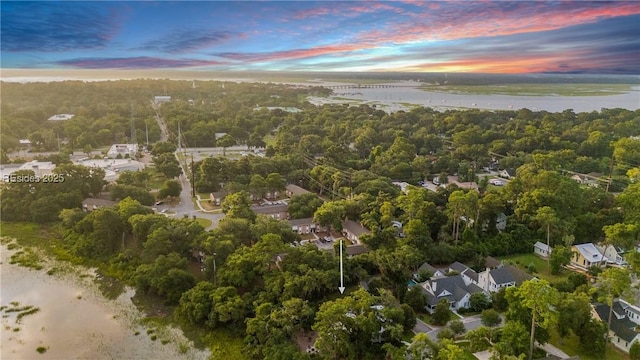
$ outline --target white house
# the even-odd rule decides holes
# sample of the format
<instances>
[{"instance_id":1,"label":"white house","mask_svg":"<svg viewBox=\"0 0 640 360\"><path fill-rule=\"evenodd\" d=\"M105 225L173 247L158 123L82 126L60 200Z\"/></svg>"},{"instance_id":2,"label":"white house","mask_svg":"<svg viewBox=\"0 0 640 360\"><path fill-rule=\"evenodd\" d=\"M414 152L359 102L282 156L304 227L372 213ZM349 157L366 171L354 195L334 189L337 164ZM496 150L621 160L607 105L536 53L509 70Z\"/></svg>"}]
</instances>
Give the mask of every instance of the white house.
<instances>
[{"instance_id":1,"label":"white house","mask_svg":"<svg viewBox=\"0 0 640 360\"><path fill-rule=\"evenodd\" d=\"M586 270L593 266L597 266L600 267L606 263L606 260L603 254L598 250L594 244L590 243L574 245L573 244L572 249L573 255L571 259L571 265L581 268Z\"/></svg>"},{"instance_id":2,"label":"white house","mask_svg":"<svg viewBox=\"0 0 640 360\"><path fill-rule=\"evenodd\" d=\"M72 114L56 114L47 119L50 121L65 121L70 119L74 117L76 115Z\"/></svg>"},{"instance_id":3,"label":"white house","mask_svg":"<svg viewBox=\"0 0 640 360\"><path fill-rule=\"evenodd\" d=\"M139 148L138 144L113 144L110 148L107 153L107 157L112 158L116 158L119 156L122 158L129 157L133 158L138 152Z\"/></svg>"},{"instance_id":4,"label":"white house","mask_svg":"<svg viewBox=\"0 0 640 360\"><path fill-rule=\"evenodd\" d=\"M640 308L630 304L622 300L614 300L613 305L611 323L611 328L609 334L612 344L624 352L628 353L633 342L640 341L640 334L637 330L640 323ZM610 309L608 305L604 304L594 304L592 315L598 319L606 323L608 322Z\"/></svg>"},{"instance_id":5,"label":"white house","mask_svg":"<svg viewBox=\"0 0 640 360\"><path fill-rule=\"evenodd\" d=\"M490 292L496 292L503 288L511 287L516 285L516 280L509 270L504 267L500 267L502 268L492 269L488 268L484 271L478 274L478 286L485 291Z\"/></svg>"},{"instance_id":6,"label":"white house","mask_svg":"<svg viewBox=\"0 0 640 360\"><path fill-rule=\"evenodd\" d=\"M171 100L171 96L156 96L154 97L154 101L157 105L158 104L166 102L170 102Z\"/></svg>"},{"instance_id":7,"label":"white house","mask_svg":"<svg viewBox=\"0 0 640 360\"><path fill-rule=\"evenodd\" d=\"M439 302L444 299L448 302L451 310L457 310L461 308L466 308L470 307L470 299L472 294L477 293L484 293L480 287L474 284L467 285L461 275L454 276L434 278L420 284L419 287L426 298L427 302L425 309L432 313Z\"/></svg>"},{"instance_id":8,"label":"white house","mask_svg":"<svg viewBox=\"0 0 640 360\"><path fill-rule=\"evenodd\" d=\"M508 179L512 179L516 177L516 173L515 169L514 169L508 168L510 169L504 169L499 171L499 176Z\"/></svg>"},{"instance_id":9,"label":"white house","mask_svg":"<svg viewBox=\"0 0 640 360\"><path fill-rule=\"evenodd\" d=\"M600 245L596 245L596 248L603 254L606 259L606 263L621 266L627 265L627 262L625 261L623 256L625 252L621 248L611 245L602 244Z\"/></svg>"},{"instance_id":10,"label":"white house","mask_svg":"<svg viewBox=\"0 0 640 360\"><path fill-rule=\"evenodd\" d=\"M552 251L552 248L543 243L538 241L534 245L534 254L539 256L545 258L549 257Z\"/></svg>"},{"instance_id":11,"label":"white house","mask_svg":"<svg viewBox=\"0 0 640 360\"><path fill-rule=\"evenodd\" d=\"M20 166L17 170L31 170L36 174L34 175L40 176L52 174L52 170L57 166L51 162L43 162L35 160L31 161L26 163Z\"/></svg>"}]
</instances>

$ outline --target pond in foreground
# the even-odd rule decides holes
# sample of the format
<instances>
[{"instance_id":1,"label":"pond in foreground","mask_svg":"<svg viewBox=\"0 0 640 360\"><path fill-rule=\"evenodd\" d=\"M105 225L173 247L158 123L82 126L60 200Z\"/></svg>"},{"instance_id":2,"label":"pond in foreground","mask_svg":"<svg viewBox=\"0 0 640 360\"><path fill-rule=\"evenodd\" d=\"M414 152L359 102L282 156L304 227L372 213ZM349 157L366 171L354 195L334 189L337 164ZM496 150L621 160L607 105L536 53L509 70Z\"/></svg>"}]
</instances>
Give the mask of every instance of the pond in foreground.
<instances>
[{"instance_id":1,"label":"pond in foreground","mask_svg":"<svg viewBox=\"0 0 640 360\"><path fill-rule=\"evenodd\" d=\"M134 293L130 288L114 300L108 300L100 292L91 275L82 277L77 274L48 275L45 270L38 271L10 264L10 257L13 252L2 246L1 251L2 262L0 266L1 282L0 305L8 307L2 310L0 358L7 359L207 359L208 353L193 349L192 344L176 329L157 329L151 334L136 321L143 317L130 300ZM40 310L17 320L19 311L11 312L6 310L26 306L32 306ZM151 335L156 335L157 340L152 340Z\"/></svg>"}]
</instances>

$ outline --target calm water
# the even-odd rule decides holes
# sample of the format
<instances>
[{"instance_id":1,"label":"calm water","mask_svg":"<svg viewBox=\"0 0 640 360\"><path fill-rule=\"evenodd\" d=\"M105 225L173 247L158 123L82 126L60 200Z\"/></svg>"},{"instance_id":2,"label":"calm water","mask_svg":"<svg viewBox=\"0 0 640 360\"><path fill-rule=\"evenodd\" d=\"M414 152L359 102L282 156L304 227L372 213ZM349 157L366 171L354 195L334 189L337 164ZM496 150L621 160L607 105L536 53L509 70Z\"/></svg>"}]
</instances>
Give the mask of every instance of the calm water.
<instances>
[{"instance_id":1,"label":"calm water","mask_svg":"<svg viewBox=\"0 0 640 360\"><path fill-rule=\"evenodd\" d=\"M457 108L471 108L495 110L514 110L525 108L535 111L561 112L567 109L573 109L575 113L584 112L599 111L603 108L623 108L631 110L640 109L640 87L634 87L626 94L602 96L521 96L499 95L465 95L423 91L416 88L405 87L401 88L374 88L334 90L334 96L343 99L321 98L312 98L311 102L317 104L330 102L335 103L345 103L344 98L356 100L362 103L381 105L383 110L388 111L406 110L410 108L409 104L431 107L441 110Z\"/></svg>"},{"instance_id":2,"label":"calm water","mask_svg":"<svg viewBox=\"0 0 640 360\"><path fill-rule=\"evenodd\" d=\"M21 306L30 305L40 308L39 312L24 317L16 324L16 312L5 314L10 316L1 318L1 343L0 358L4 360L11 359L170 359L207 359L207 353L195 350L190 346L188 351L182 355L178 350L178 344L191 345L177 329L157 330L158 337L157 341L152 341L144 328L135 322L142 316L129 299L135 293L130 289L115 300L109 300L104 297L93 282L92 277L80 278L77 273L72 275L47 275L45 270L37 271L9 264L10 255L14 251L8 251L4 245L2 251L0 305L7 305L14 301L19 302ZM39 354L35 349L40 346L49 349L43 354ZM165 345L161 344L161 339L172 339ZM136 336L135 331L141 332Z\"/></svg>"}]
</instances>

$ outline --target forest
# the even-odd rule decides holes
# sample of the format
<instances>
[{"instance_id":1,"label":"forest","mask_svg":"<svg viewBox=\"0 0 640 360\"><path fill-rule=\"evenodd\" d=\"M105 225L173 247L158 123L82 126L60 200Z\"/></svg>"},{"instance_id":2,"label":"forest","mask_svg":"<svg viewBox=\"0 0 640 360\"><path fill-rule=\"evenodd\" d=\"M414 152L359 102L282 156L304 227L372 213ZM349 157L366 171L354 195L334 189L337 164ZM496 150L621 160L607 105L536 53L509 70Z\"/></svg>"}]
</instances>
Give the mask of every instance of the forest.
<instances>
[{"instance_id":1,"label":"forest","mask_svg":"<svg viewBox=\"0 0 640 360\"><path fill-rule=\"evenodd\" d=\"M583 352L604 356L607 324L590 318L591 301L608 303L632 291L629 272L640 272L638 252L628 252L629 269L591 269L588 275L572 274L561 266L569 263L571 244L607 243L632 251L640 240L640 110L609 109L588 113L532 111L433 110L427 107L389 113L371 106L311 105L305 97L329 95L329 89L268 83L196 82L142 79L129 81L32 83L28 84L2 83L1 163L23 161L7 155L20 150L19 139L32 140L31 155L60 164L55 170L68 180L57 185L4 183L1 189L3 222L32 221L59 227L65 252L136 288L139 294L164 303L171 321L205 333L222 329L241 339L244 347L238 358L271 359L463 359L472 352L491 348L497 359L531 358L530 338L544 344L556 336L574 336ZM198 194L225 192L221 207L226 215L217 228L207 231L193 218L173 218L153 213L144 176L126 173L114 184L104 185L102 173L68 163L67 154L130 141L133 122L136 141L145 146L147 128L155 168L166 169L166 181L179 175L172 158L180 126L182 146L203 147L243 145L250 151L263 148L266 156L206 157L187 168ZM536 240L555 248L548 268L532 273L542 279L493 294L486 302L477 298L470 311L482 315L484 326L466 333L445 308L426 315L423 295L406 285L424 262L441 267L459 261L478 271L485 269L486 258L531 253ZM371 232L361 238L370 252L344 259L345 294L340 294L339 243L331 253L312 245L296 246L302 239L287 222L252 213L252 198L283 189L285 184L295 184L314 193L292 196L289 203L291 219L312 217L318 224L339 233L345 220L357 221ZM107 191L118 193L117 206L84 213L79 202ZM153 96L169 94L173 99L159 108L168 126L170 144L160 143L160 132L151 103ZM417 317L445 327L436 342L423 334L412 336ZM516 175L503 186L489 184L489 170L513 169ZM299 339L314 333L316 354L298 348ZM477 190L447 184L450 175L477 184ZM582 185L570 177L576 174L594 174L595 186ZM71 120L56 123L46 119L57 113L75 114ZM421 185L436 179L442 184L433 191ZM38 151L58 151L59 155L36 156ZM500 328L494 318L499 312L506 321ZM296 107L299 113L265 107ZM599 287L592 286L586 276L598 278ZM502 230L496 224L503 215L507 223ZM393 182L407 182L405 192ZM216 141L216 133L228 134ZM358 288L366 282L368 291Z\"/></svg>"}]
</instances>

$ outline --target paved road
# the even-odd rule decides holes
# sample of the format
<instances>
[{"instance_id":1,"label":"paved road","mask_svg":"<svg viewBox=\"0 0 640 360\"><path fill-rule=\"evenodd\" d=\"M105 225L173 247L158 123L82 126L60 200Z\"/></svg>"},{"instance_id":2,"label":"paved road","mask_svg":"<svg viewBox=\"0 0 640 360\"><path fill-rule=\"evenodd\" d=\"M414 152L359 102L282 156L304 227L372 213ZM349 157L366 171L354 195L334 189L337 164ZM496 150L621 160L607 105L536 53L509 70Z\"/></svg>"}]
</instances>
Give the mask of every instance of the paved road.
<instances>
[{"instance_id":1,"label":"paved road","mask_svg":"<svg viewBox=\"0 0 640 360\"><path fill-rule=\"evenodd\" d=\"M433 328L421 320L417 318L417 322L413 329L413 332L417 334L418 333L428 333L433 330Z\"/></svg>"}]
</instances>

